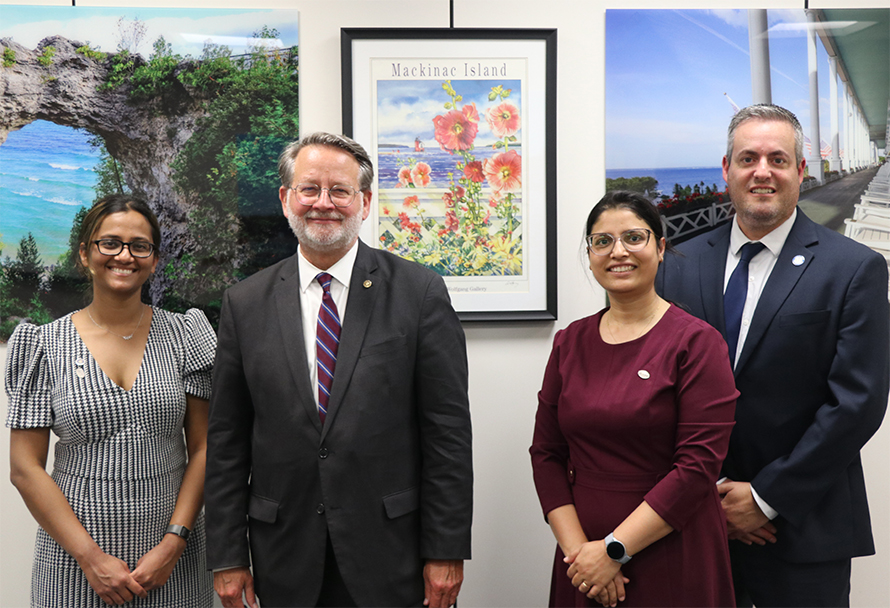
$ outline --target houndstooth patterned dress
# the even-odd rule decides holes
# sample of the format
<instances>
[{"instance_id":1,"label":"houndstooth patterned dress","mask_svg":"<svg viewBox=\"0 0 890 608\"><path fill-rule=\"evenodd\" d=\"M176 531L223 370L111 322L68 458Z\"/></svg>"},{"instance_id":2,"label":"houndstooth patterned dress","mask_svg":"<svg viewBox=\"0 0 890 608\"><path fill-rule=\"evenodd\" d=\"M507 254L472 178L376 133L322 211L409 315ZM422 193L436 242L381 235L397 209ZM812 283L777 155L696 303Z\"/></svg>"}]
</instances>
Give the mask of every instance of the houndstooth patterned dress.
<instances>
[{"instance_id":1,"label":"houndstooth patterned dress","mask_svg":"<svg viewBox=\"0 0 890 608\"><path fill-rule=\"evenodd\" d=\"M49 427L58 435L52 477L68 500L81 523L104 552L124 560L132 571L140 557L161 541L174 508L187 460L183 432L187 393L206 399L210 393L210 371L213 363L216 337L203 312L193 309L182 315L154 309L144 357L132 390L126 391L110 380L93 359L75 329L70 314L44 326L21 324L9 339L6 379L10 405L6 425L13 429ZM31 591L31 606L39 608L107 606L91 587L75 560L40 527L36 542ZM205 568L204 514L200 514L186 548L166 584L127 604L132 607L175 608L212 606L212 575Z\"/></svg>"}]
</instances>

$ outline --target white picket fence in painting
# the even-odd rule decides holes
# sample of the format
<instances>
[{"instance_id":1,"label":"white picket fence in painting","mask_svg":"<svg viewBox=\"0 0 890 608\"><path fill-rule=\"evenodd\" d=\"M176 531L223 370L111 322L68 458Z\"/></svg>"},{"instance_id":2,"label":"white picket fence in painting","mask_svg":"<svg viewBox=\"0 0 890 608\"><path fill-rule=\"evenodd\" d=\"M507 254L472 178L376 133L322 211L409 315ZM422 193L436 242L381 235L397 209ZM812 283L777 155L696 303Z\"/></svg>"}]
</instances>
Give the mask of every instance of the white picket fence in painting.
<instances>
[{"instance_id":1,"label":"white picket fence in painting","mask_svg":"<svg viewBox=\"0 0 890 608\"><path fill-rule=\"evenodd\" d=\"M666 237L670 241L709 227L713 227L732 216L734 212L731 202L715 203L710 206L679 214L668 216L663 216Z\"/></svg>"}]
</instances>

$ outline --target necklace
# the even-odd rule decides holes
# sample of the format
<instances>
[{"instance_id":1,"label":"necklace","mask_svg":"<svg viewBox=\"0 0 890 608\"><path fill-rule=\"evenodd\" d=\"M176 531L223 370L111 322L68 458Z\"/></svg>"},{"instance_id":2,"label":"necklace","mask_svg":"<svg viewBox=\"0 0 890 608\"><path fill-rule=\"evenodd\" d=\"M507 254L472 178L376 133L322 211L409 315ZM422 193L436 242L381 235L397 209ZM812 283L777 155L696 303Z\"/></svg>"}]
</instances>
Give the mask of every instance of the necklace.
<instances>
[{"instance_id":1,"label":"necklace","mask_svg":"<svg viewBox=\"0 0 890 608\"><path fill-rule=\"evenodd\" d=\"M85 308L89 318L95 326L105 331L123 339L128 341L131 340L141 325L144 315L146 306L143 303L142 308L142 312L138 323L136 327L133 332L129 335L125 336L117 333L97 323L90 313L89 307Z\"/></svg>"},{"instance_id":2,"label":"necklace","mask_svg":"<svg viewBox=\"0 0 890 608\"><path fill-rule=\"evenodd\" d=\"M634 341L643 335L649 327L652 320L658 312L658 307L656 307L654 311L646 319L643 327L638 334L626 342ZM606 328L612 341L616 344L620 343L615 337L610 326L613 324L613 316L610 314L606 324Z\"/></svg>"}]
</instances>

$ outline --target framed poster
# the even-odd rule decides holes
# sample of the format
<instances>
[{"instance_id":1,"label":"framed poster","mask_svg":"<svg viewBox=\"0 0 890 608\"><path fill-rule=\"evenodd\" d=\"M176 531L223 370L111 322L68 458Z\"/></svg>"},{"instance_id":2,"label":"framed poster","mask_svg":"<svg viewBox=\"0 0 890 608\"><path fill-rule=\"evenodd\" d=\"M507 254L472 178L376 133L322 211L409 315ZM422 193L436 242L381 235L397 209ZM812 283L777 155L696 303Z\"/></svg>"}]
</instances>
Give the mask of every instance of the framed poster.
<instances>
[{"instance_id":1,"label":"framed poster","mask_svg":"<svg viewBox=\"0 0 890 608\"><path fill-rule=\"evenodd\" d=\"M372 211L362 228L363 241L426 266L443 276L460 319L467 321L551 320L556 318L555 187L556 29L379 29L343 28L341 34L343 132L366 147L376 167Z\"/></svg>"}]
</instances>

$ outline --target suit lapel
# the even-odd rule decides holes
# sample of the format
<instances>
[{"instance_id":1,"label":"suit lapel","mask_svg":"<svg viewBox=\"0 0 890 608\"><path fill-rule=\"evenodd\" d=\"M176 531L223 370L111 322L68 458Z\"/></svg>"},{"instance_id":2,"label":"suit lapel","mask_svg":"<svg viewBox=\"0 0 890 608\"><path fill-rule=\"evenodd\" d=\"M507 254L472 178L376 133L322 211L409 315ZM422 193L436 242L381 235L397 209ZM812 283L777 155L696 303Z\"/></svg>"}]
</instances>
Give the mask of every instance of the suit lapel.
<instances>
[{"instance_id":1,"label":"suit lapel","mask_svg":"<svg viewBox=\"0 0 890 608\"><path fill-rule=\"evenodd\" d=\"M798 209L798 215L760 297L735 371L737 375L742 371L751 354L763 338L781 306L788 297L815 256L809 247L818 241L812 222Z\"/></svg>"},{"instance_id":2,"label":"suit lapel","mask_svg":"<svg viewBox=\"0 0 890 608\"><path fill-rule=\"evenodd\" d=\"M299 265L296 257L297 253L282 269L279 282L275 288L274 294L279 322L282 331L281 340L291 375L297 390L296 398L314 425L321 431L321 424L318 414L314 389L311 385L305 349L302 321Z\"/></svg>"},{"instance_id":3,"label":"suit lapel","mask_svg":"<svg viewBox=\"0 0 890 608\"><path fill-rule=\"evenodd\" d=\"M371 318L377 296L380 290L383 277L376 273L377 266L373 251L359 240L359 248L351 276L345 316L343 320L336 366L323 433L322 440L333 423L339 411L341 403L348 389Z\"/></svg>"},{"instance_id":4,"label":"suit lapel","mask_svg":"<svg viewBox=\"0 0 890 608\"><path fill-rule=\"evenodd\" d=\"M726 262L729 245L731 222L727 222L725 225L714 231L708 242L712 249L700 258L700 271L701 291L705 316L704 320L714 327L718 329L725 339L725 320L722 296L723 292ZM708 294L718 293L718 297L709 297Z\"/></svg>"}]
</instances>

